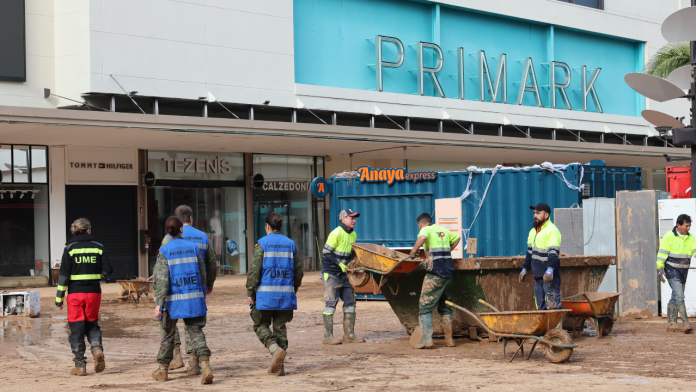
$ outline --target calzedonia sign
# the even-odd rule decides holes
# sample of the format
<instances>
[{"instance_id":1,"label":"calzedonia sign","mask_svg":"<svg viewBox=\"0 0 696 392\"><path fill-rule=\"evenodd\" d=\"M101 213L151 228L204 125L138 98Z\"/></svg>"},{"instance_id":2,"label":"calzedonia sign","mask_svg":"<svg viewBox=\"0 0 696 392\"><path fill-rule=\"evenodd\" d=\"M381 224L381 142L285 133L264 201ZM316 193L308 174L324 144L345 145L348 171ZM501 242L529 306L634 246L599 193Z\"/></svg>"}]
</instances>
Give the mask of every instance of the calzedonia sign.
<instances>
[{"instance_id":1,"label":"calzedonia sign","mask_svg":"<svg viewBox=\"0 0 696 392\"><path fill-rule=\"evenodd\" d=\"M478 96L480 101L486 101L486 89L491 102L497 102L500 96L500 103L507 103L507 57L505 53L499 55L493 79L489 68L486 54L483 50L479 50L474 53L478 68L477 75L469 76L478 79ZM439 97L446 98L437 74L443 69L444 57L442 49L436 44L425 42L418 42L416 50L417 60L417 70L416 70L418 94L425 95L424 80L428 76ZM404 64L405 56L404 45L398 38L378 35L375 37L376 61L376 91L383 91L383 68L399 68ZM558 61L550 61L549 66L550 108L557 108L556 95L556 90L561 97L565 109L572 110L567 91L571 84L571 69L566 63ZM537 107L543 107L540 94L540 88L535 72L532 57L526 57L523 61L523 70L519 86L516 104L522 106L526 92L533 95ZM582 111L588 111L587 99L589 95L592 99L597 112L603 113L594 85L602 69L597 67L588 78L586 65L581 65L580 69ZM457 52L457 69L458 99L465 99L464 89L465 83L464 66L465 58L469 58L462 47L458 47ZM397 51L397 61L383 61L383 44L390 44L395 46ZM425 67L424 62L424 56L433 56L436 60L436 67ZM562 70L564 77L558 81L556 77L556 69Z\"/></svg>"},{"instance_id":2,"label":"calzedonia sign","mask_svg":"<svg viewBox=\"0 0 696 392\"><path fill-rule=\"evenodd\" d=\"M360 182L385 182L389 184L396 182L408 181L413 182L433 180L436 180L438 176L438 172L431 171L413 172L407 172L405 168L393 168L373 169L369 166L363 166L356 169L360 175Z\"/></svg>"}]
</instances>

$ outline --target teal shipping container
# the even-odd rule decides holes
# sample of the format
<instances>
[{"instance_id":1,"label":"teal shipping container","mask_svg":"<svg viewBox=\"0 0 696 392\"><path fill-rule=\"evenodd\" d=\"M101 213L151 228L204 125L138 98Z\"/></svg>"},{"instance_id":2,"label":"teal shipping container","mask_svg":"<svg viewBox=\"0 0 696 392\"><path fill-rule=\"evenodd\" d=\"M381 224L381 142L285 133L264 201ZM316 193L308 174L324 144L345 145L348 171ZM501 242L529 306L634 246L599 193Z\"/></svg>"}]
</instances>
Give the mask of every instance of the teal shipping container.
<instances>
[{"instance_id":1,"label":"teal shipping container","mask_svg":"<svg viewBox=\"0 0 696 392\"><path fill-rule=\"evenodd\" d=\"M565 166L556 165L550 170L543 168L523 168L486 169L481 171L447 172L425 175L436 178L414 181L407 172L400 181L398 175L391 180L384 174L384 180L369 181L364 178L330 178L333 190L330 196L331 215L330 220L331 228L337 227L339 211L348 207L361 214L356 223L357 242L377 244L392 248L412 248L418 232L416 217L424 211L435 216L435 200L445 198L460 198L462 203L462 223L464 230L463 237L477 238L477 252L474 257L524 255L527 248L526 241L533 222L533 213L529 207L543 201L552 208L568 208L575 204L581 205L584 197L614 197L615 192L621 190L642 190L641 167L607 167L600 163L592 165L573 164Z\"/></svg>"}]
</instances>

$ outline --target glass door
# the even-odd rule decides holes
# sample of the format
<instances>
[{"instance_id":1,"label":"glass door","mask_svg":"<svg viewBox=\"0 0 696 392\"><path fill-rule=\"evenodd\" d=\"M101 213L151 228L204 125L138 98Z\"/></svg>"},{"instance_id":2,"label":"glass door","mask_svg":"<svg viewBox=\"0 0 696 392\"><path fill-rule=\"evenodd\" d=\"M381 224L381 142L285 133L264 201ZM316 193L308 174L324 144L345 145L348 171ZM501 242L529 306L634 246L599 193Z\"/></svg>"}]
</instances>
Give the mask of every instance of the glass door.
<instances>
[{"instance_id":1,"label":"glass door","mask_svg":"<svg viewBox=\"0 0 696 392\"><path fill-rule=\"evenodd\" d=\"M229 266L234 273L241 274L246 274L246 254L244 208L244 187L199 188L156 187L148 191L148 209L149 217L148 221L152 239L152 244L150 252L150 272L151 274L164 233L164 225L167 219L179 205L188 205L193 211L193 227L206 233L207 237L215 252L217 265Z\"/></svg>"}]
</instances>

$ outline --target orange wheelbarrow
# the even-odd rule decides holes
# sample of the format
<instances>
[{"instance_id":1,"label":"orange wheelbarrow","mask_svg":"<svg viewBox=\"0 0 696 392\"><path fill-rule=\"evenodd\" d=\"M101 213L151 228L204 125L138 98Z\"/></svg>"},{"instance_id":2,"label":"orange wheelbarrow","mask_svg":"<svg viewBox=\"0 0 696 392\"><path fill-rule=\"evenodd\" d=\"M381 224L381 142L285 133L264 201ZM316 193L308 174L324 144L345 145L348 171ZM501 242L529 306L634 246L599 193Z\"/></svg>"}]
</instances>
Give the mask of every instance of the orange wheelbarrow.
<instances>
[{"instance_id":1,"label":"orange wheelbarrow","mask_svg":"<svg viewBox=\"0 0 696 392\"><path fill-rule=\"evenodd\" d=\"M607 335L611 332L615 320L613 316L613 309L621 293L616 292L612 293L587 292L562 299L561 302L563 308L572 311L567 316L573 319L573 337L577 337L582 330L581 327L586 320L590 322L597 332L597 338L599 339Z\"/></svg>"}]
</instances>

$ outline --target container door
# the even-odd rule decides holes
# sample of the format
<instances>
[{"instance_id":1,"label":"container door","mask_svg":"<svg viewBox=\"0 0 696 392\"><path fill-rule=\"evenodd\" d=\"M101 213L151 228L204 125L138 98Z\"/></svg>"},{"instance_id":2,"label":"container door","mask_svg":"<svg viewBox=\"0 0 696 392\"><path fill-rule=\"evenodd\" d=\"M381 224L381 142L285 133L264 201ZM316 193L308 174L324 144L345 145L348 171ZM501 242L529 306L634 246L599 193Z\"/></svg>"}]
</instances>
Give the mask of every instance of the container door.
<instances>
[{"instance_id":1,"label":"container door","mask_svg":"<svg viewBox=\"0 0 696 392\"><path fill-rule=\"evenodd\" d=\"M633 314L639 314L648 311L653 315L658 315L658 279L656 273L655 264L659 239L657 216L658 199L656 191L623 191L616 194L617 247L618 265L618 278L619 290L622 294L619 301L619 313L623 316Z\"/></svg>"}]
</instances>

